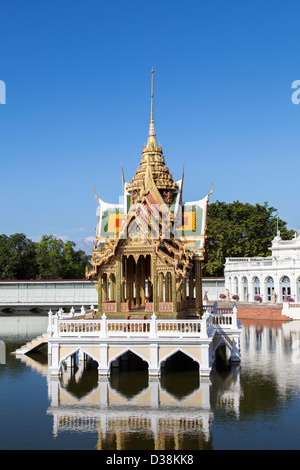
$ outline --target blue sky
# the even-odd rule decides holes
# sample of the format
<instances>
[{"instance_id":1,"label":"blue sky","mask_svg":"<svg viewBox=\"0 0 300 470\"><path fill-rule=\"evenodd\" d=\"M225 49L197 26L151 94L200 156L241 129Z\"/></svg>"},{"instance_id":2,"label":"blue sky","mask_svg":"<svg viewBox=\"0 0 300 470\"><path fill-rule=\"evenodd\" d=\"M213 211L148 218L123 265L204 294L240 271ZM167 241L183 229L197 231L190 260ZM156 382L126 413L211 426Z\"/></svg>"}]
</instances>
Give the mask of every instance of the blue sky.
<instances>
[{"instance_id":1,"label":"blue sky","mask_svg":"<svg viewBox=\"0 0 300 470\"><path fill-rule=\"evenodd\" d=\"M214 192L209 201L238 201L262 204L266 201L278 210L279 217L287 221L289 229L300 229L299 192L300 162L300 106L292 103L292 81L300 79L299 42L300 1L263 0L129 1L106 2L89 0L83 2L64 0L12 0L1 5L0 52L0 78L6 85L6 104L0 104L0 234L24 233L31 239L38 240L45 233L75 240L81 248L94 236L97 203L93 190L106 202L118 202L122 191L121 166L122 161L126 180L130 181L140 161L141 151L147 140L150 112L151 67L154 67L154 115L157 140L162 145L166 161L175 179L180 179L184 159L185 163L184 201L204 198L214 183Z\"/></svg>"}]
</instances>

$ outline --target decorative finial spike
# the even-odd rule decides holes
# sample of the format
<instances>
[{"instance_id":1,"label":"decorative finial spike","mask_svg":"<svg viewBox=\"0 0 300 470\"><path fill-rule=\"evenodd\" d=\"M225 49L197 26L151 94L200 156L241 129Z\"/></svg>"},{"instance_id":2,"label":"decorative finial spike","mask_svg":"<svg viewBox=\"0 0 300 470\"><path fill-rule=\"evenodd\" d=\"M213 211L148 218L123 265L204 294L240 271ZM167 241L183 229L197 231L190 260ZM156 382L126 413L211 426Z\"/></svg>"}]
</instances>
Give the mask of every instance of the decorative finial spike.
<instances>
[{"instance_id":1,"label":"decorative finial spike","mask_svg":"<svg viewBox=\"0 0 300 470\"><path fill-rule=\"evenodd\" d=\"M153 79L154 69L152 68L151 72L152 76L151 81L151 105L150 122L149 133L149 137L155 137L154 121L153 110Z\"/></svg>"}]
</instances>

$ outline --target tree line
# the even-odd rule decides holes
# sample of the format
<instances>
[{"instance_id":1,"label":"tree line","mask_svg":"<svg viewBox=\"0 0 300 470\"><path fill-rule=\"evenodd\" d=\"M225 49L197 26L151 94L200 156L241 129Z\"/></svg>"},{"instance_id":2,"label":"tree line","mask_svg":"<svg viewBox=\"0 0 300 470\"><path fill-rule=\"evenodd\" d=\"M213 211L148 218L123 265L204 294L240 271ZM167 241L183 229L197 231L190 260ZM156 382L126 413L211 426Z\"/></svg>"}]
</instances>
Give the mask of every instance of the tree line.
<instances>
[{"instance_id":1,"label":"tree line","mask_svg":"<svg viewBox=\"0 0 300 470\"><path fill-rule=\"evenodd\" d=\"M282 239L292 239L295 231L287 229L287 223L281 219L277 217L277 209L269 207L267 201L263 205L257 204L253 205L237 201L230 203L217 201L209 205L209 211L207 232L208 236L208 252L207 259L203 266L203 276L224 276L225 257L250 257L267 256L271 254L269 250L273 239L279 228ZM82 250L75 250L76 243L72 241L64 241L52 235L44 235L38 243L29 239L23 234L18 233L10 236L0 235L0 280L49 279L84 279L86 266L91 266L91 257Z\"/></svg>"},{"instance_id":2,"label":"tree line","mask_svg":"<svg viewBox=\"0 0 300 470\"><path fill-rule=\"evenodd\" d=\"M208 239L208 249L207 260L203 268L203 276L223 276L226 257L263 257L271 255L270 247L278 229L283 240L292 239L296 231L287 229L287 223L278 217L277 209L273 207L269 207L268 202L252 205L248 203L242 203L238 201L231 203L217 201L209 205L208 225L207 229Z\"/></svg>"},{"instance_id":3,"label":"tree line","mask_svg":"<svg viewBox=\"0 0 300 470\"><path fill-rule=\"evenodd\" d=\"M18 233L8 236L4 234L0 235L0 280L51 279L83 279L85 276L85 267L90 265L91 256L87 255L84 251L75 249L76 244L72 241L64 241L52 235L44 235L39 242L35 242L28 238L23 233Z\"/></svg>"}]
</instances>

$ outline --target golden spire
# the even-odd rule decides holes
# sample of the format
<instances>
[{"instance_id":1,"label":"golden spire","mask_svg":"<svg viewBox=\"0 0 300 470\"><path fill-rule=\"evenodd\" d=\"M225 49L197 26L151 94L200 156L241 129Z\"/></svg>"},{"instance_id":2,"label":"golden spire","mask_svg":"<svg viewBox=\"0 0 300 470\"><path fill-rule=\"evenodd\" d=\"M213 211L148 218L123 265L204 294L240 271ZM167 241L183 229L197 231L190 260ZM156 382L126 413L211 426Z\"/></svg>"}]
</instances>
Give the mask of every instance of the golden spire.
<instances>
[{"instance_id":1,"label":"golden spire","mask_svg":"<svg viewBox=\"0 0 300 470\"><path fill-rule=\"evenodd\" d=\"M152 76L151 83L151 108L150 119L149 136L155 136L154 122L153 111L153 77L154 71L152 68L151 72Z\"/></svg>"},{"instance_id":2,"label":"golden spire","mask_svg":"<svg viewBox=\"0 0 300 470\"><path fill-rule=\"evenodd\" d=\"M154 72L153 67L151 71L152 76L151 81L151 104L150 121L149 132L149 136L147 144L147 148L157 148L156 136L154 127L154 123L153 104L153 78Z\"/></svg>"},{"instance_id":3,"label":"golden spire","mask_svg":"<svg viewBox=\"0 0 300 470\"><path fill-rule=\"evenodd\" d=\"M126 186L126 190L130 193L137 191L144 187L144 183L148 170L150 170L155 184L159 190L163 190L167 189L171 191L177 190L177 183L173 181L173 178L169 171L169 168L165 164L164 156L162 157L163 152L162 147L157 145L156 136L154 127L153 108L153 77L154 69L151 70L152 75L151 84L151 105L150 120L149 135L146 147L143 147L142 152L142 156L140 164L140 168L137 168L136 172L132 179L132 183Z\"/></svg>"}]
</instances>

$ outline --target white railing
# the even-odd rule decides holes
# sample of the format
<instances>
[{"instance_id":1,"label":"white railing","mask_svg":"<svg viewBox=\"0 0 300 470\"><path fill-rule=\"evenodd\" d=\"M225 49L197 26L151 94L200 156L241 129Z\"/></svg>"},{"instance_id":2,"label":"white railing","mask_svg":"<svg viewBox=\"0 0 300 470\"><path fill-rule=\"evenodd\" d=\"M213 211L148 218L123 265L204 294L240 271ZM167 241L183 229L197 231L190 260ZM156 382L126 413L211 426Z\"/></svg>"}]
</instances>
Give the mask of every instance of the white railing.
<instances>
[{"instance_id":1,"label":"white railing","mask_svg":"<svg viewBox=\"0 0 300 470\"><path fill-rule=\"evenodd\" d=\"M243 263L254 262L252 263L265 262L272 261L272 257L256 257L258 258L252 257L254 258L248 257L249 258L245 257L246 258L226 258L226 262L234 264L239 263Z\"/></svg>"},{"instance_id":2,"label":"white railing","mask_svg":"<svg viewBox=\"0 0 300 470\"><path fill-rule=\"evenodd\" d=\"M93 314L94 310L91 311L92 318L88 319L84 318L75 318L84 313L83 308L80 313L76 314L74 310L65 315L61 309L54 315L50 309L49 315L48 330L47 330L49 337L55 338L62 337L86 337L111 338L124 337L164 338L168 337L177 338L189 337L202 338L207 338L213 335L215 330L233 329L237 328L237 310L235 306L231 309L217 309L216 304L207 309L201 319L158 319L154 313L150 319L111 319L104 314L96 318Z\"/></svg>"}]
</instances>

